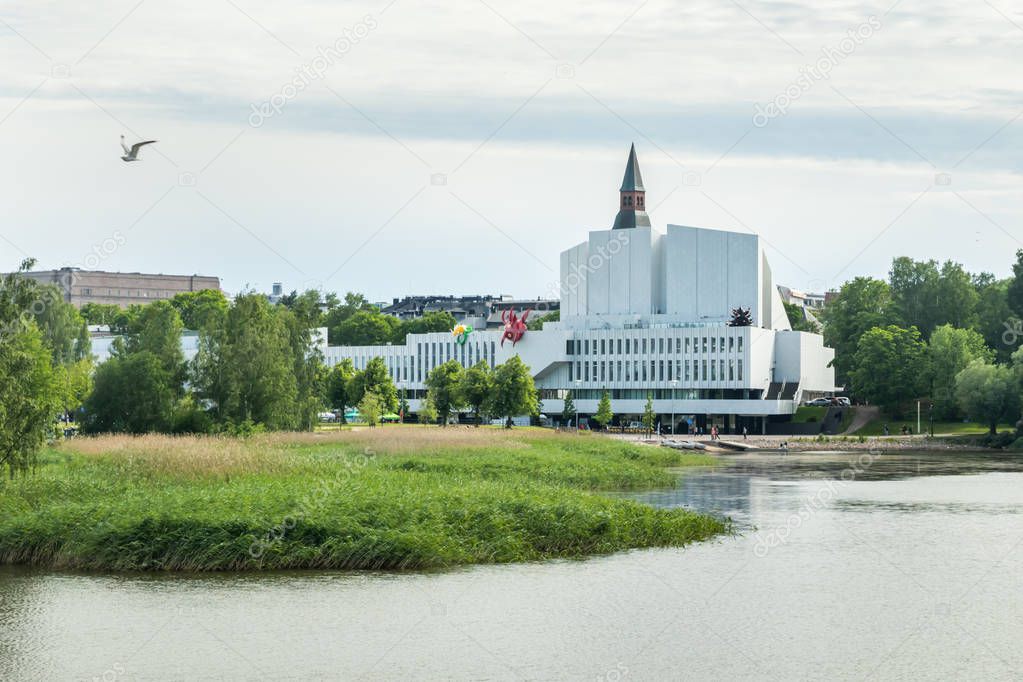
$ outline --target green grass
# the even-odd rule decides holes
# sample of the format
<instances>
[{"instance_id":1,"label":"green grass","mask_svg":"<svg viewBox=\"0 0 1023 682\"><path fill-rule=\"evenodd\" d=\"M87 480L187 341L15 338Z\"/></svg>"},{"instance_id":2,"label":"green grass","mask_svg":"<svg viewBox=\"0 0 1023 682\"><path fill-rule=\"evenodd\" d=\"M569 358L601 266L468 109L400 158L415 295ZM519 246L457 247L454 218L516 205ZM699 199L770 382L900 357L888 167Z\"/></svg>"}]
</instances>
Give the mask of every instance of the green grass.
<instances>
[{"instance_id":1,"label":"green grass","mask_svg":"<svg viewBox=\"0 0 1023 682\"><path fill-rule=\"evenodd\" d=\"M799 406L793 416L792 423L820 423L824 418L828 409L827 407L811 406Z\"/></svg>"},{"instance_id":2,"label":"green grass","mask_svg":"<svg viewBox=\"0 0 1023 682\"><path fill-rule=\"evenodd\" d=\"M593 435L559 435L537 430L446 429L398 426L333 433L256 436L248 440L161 437L79 439L45 453L35 474L0 483L0 562L62 568L117 570L265 570L297 568L419 569L488 562L507 562L593 555L633 548L685 545L729 530L725 521L684 510L658 510L632 501L601 495L600 491L672 486L676 475L664 468L713 464L711 457L619 442Z\"/></svg>"},{"instance_id":3,"label":"green grass","mask_svg":"<svg viewBox=\"0 0 1023 682\"><path fill-rule=\"evenodd\" d=\"M940 421L935 421L933 426L935 436L972 435L983 435L989 432L988 426L980 423L955 421L948 422ZM889 420L882 416L876 420L869 422L854 435L875 436L882 435L883 424L888 423L890 435L895 436L901 435L901 430L903 426L911 427L916 434L917 423L915 418L902 420ZM929 433L929 422L923 417L920 422L922 433ZM998 427L999 431L1016 429L1013 425L1003 424Z\"/></svg>"}]
</instances>

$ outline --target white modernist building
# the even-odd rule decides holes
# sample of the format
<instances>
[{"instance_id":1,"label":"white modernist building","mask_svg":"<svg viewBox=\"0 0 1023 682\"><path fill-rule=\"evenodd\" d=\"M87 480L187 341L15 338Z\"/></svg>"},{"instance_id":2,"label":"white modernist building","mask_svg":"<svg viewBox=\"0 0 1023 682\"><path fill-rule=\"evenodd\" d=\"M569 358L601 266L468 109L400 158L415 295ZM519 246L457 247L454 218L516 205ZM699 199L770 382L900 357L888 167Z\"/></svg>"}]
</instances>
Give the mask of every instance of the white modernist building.
<instances>
[{"instance_id":1,"label":"white modernist building","mask_svg":"<svg viewBox=\"0 0 1023 682\"><path fill-rule=\"evenodd\" d=\"M483 359L494 366L517 354L532 369L546 415L560 416L567 390L583 418L596 412L599 397L608 390L617 419L630 420L642 413L649 395L666 431L715 424L726 432L748 427L752 433L766 429L769 421L788 420L801 400L834 392L833 352L818 334L792 331L758 235L669 224L664 232L652 227L645 211L645 193L636 154L632 148L620 194L620 209L612 229L590 231L587 240L561 253L561 318L527 333L515 344L502 340L503 330L473 332L461 346L450 333L410 334L402 346L328 347L325 352L329 365L349 357L361 369L371 358L382 357L414 414L425 394L424 380L431 369L453 358L468 367ZM731 326L736 321L748 322L747 326Z\"/></svg>"}]
</instances>

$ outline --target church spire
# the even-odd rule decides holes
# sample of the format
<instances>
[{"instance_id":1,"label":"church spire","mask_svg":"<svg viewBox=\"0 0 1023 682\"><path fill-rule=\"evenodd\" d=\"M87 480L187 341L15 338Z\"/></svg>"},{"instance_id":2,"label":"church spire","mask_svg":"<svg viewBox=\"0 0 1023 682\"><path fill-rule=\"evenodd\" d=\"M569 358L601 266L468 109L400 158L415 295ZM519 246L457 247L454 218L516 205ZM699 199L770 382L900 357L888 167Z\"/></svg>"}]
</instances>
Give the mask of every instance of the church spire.
<instances>
[{"instance_id":1,"label":"church spire","mask_svg":"<svg viewBox=\"0 0 1023 682\"><path fill-rule=\"evenodd\" d=\"M614 222L613 229L623 229L652 226L649 217L645 210L645 190L635 148L634 142L630 152L620 192L620 209Z\"/></svg>"}]
</instances>

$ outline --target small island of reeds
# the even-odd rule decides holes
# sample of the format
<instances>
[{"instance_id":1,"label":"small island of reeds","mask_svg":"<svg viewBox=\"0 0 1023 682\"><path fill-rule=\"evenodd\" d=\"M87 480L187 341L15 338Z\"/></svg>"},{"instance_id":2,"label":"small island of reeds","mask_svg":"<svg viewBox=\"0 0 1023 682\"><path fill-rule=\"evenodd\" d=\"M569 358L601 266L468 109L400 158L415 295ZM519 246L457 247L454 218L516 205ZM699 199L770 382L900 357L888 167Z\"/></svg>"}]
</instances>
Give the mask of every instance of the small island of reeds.
<instances>
[{"instance_id":1,"label":"small island of reeds","mask_svg":"<svg viewBox=\"0 0 1023 682\"><path fill-rule=\"evenodd\" d=\"M683 509L657 509L603 492L673 486L678 473L667 468L713 464L713 457L622 442L590 434L562 434L536 429L393 426L322 433L263 434L244 438L145 436L104 436L76 439L46 450L34 471L0 483L0 563L67 569L126 571L234 571L296 569L428 569L459 565L581 557L635 548L683 546L727 531L726 521Z\"/></svg>"}]
</instances>

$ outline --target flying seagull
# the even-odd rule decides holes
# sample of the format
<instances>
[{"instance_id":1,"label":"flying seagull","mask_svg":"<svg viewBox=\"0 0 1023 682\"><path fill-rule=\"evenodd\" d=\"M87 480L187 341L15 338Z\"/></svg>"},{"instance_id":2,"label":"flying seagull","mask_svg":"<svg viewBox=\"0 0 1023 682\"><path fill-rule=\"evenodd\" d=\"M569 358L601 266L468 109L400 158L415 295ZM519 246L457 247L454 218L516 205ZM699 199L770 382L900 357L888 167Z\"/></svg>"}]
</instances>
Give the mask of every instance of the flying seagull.
<instances>
[{"instance_id":1,"label":"flying seagull","mask_svg":"<svg viewBox=\"0 0 1023 682\"><path fill-rule=\"evenodd\" d=\"M138 161L138 154L142 146L158 142L155 140L150 140L136 143L129 148L125 142L125 136L121 134L121 145L125 153L121 158L123 161L128 162Z\"/></svg>"}]
</instances>

